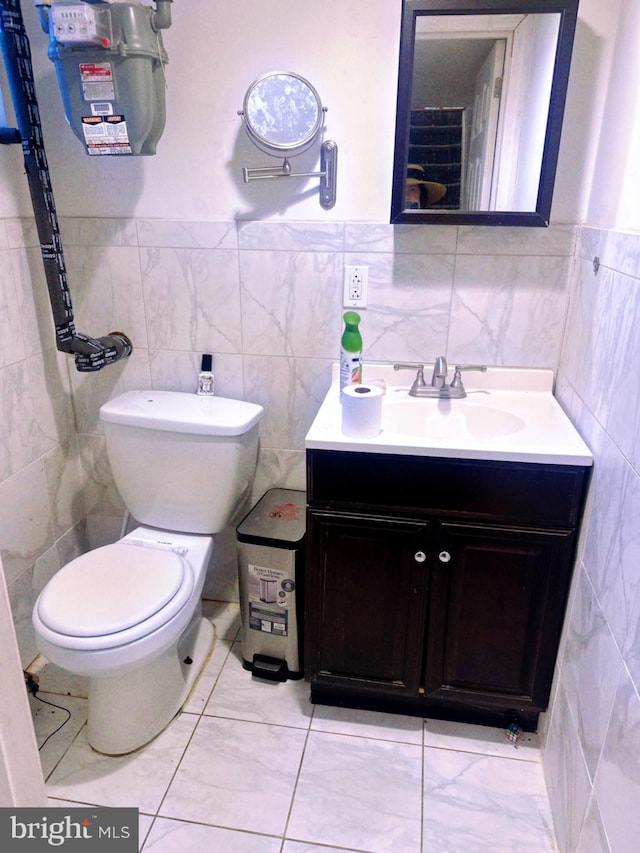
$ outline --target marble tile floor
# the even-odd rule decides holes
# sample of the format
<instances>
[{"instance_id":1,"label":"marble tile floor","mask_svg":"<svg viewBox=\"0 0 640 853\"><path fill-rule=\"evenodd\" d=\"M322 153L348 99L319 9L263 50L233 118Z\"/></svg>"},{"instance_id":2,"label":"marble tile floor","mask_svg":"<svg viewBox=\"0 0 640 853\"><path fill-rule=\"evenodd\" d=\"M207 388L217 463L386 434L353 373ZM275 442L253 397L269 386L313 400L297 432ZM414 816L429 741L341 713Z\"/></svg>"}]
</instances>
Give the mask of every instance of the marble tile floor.
<instances>
[{"instance_id":1,"label":"marble tile floor","mask_svg":"<svg viewBox=\"0 0 640 853\"><path fill-rule=\"evenodd\" d=\"M502 730L310 704L305 681L274 684L254 679L241 666L238 605L205 601L205 613L215 622L218 638L212 655L186 707L152 743L124 757L105 757L91 750L85 738L86 701L82 684L47 664L38 672L41 697L68 708L71 719L44 744L45 739L68 715L30 697L50 805L136 806L140 813L140 849L147 853L347 853L545 853L556 850L537 737L524 734L516 747Z\"/></svg>"}]
</instances>

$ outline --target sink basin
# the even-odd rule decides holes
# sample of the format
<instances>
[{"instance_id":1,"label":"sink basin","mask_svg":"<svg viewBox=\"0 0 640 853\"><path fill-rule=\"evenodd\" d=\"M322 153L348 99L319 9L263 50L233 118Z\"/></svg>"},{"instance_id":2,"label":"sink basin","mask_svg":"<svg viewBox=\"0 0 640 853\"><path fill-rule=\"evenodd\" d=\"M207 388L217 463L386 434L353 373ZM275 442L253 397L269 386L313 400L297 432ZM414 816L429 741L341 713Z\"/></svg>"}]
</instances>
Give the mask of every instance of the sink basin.
<instances>
[{"instance_id":1,"label":"sink basin","mask_svg":"<svg viewBox=\"0 0 640 853\"><path fill-rule=\"evenodd\" d=\"M305 438L305 448L377 453L573 465L591 465L593 460L591 453L553 395L554 373L547 368L513 368L489 367L486 373L470 373L464 377L467 397L460 399L417 398L409 396L410 384L400 386L398 374L391 365L365 363L364 382L387 387L382 402L381 429L377 436L356 437L342 433L342 408L340 400L338 364L334 366L333 381Z\"/></svg>"},{"instance_id":2,"label":"sink basin","mask_svg":"<svg viewBox=\"0 0 640 853\"><path fill-rule=\"evenodd\" d=\"M525 421L517 415L505 410L474 403L467 400L450 400L412 399L410 400L395 400L383 406L382 417L382 430L397 433L440 440L471 439L498 439L515 433L525 428Z\"/></svg>"}]
</instances>

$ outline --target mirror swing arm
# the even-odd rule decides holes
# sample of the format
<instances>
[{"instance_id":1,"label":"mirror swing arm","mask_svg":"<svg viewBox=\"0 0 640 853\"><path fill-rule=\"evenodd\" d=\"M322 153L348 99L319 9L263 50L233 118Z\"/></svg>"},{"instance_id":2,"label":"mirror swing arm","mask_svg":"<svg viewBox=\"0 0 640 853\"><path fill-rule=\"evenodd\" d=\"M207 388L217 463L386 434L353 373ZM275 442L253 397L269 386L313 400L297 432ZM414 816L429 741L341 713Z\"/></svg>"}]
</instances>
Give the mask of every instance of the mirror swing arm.
<instances>
[{"instance_id":1,"label":"mirror swing arm","mask_svg":"<svg viewBox=\"0 0 640 853\"><path fill-rule=\"evenodd\" d=\"M337 145L334 141L328 140L322 143L320 151L320 171L292 173L290 161L285 157L281 166L247 168L243 167L243 179L245 184L255 180L260 180L278 178L290 178L317 177L321 178L319 190L321 207L328 210L334 206L336 198L337 162Z\"/></svg>"},{"instance_id":2,"label":"mirror swing arm","mask_svg":"<svg viewBox=\"0 0 640 853\"><path fill-rule=\"evenodd\" d=\"M528 226L548 226L550 217L558 154L579 0L403 0L400 40L399 67L392 196L390 223L395 224L456 224ZM559 18L546 123L536 193L531 193L532 203L516 210L483 205L478 209L464 207L461 200L459 208L441 209L430 203L417 209L405 201L409 177L415 179L409 183L427 184L428 175L414 175L410 152L412 100L417 23L426 23L429 17L439 16L440 22L448 17L481 16L537 16L554 12Z\"/></svg>"},{"instance_id":3,"label":"mirror swing arm","mask_svg":"<svg viewBox=\"0 0 640 853\"><path fill-rule=\"evenodd\" d=\"M336 201L338 147L334 141L324 140L320 147L320 171L293 172L288 158L303 153L313 145L322 129L327 108L322 106L318 93L310 83L300 76L291 72L270 72L259 77L248 89L244 101L243 109L238 111L248 136L254 145L270 156L283 157L283 163L279 166L243 168L244 184L256 180L320 177L319 195L321 207L331 209Z\"/></svg>"}]
</instances>

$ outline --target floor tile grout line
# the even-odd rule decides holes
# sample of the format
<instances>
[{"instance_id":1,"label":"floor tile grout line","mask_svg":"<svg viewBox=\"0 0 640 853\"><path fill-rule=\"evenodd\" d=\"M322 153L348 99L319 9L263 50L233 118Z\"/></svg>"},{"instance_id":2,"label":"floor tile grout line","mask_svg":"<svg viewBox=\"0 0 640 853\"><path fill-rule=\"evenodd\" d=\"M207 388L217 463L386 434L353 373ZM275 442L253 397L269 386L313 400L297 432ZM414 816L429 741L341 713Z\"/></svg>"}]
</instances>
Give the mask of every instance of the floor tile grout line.
<instances>
[{"instance_id":1,"label":"floor tile grout line","mask_svg":"<svg viewBox=\"0 0 640 853\"><path fill-rule=\"evenodd\" d=\"M211 828L223 830L233 833L238 833L259 838L270 838L276 840L281 840L282 836L277 834L236 827L231 827L223 824L207 823L201 820L196 820L188 818L182 818L174 816L170 816L154 815L154 824L156 820L164 820L191 826L199 826L205 828ZM151 828L151 825L145 837L145 844L149 836ZM145 816L151 816L147 812Z\"/></svg>"},{"instance_id":2,"label":"floor tile grout line","mask_svg":"<svg viewBox=\"0 0 640 853\"><path fill-rule=\"evenodd\" d=\"M47 784L50 779L76 741L77 741L81 734L87 727L87 721L86 719L67 747L60 756L48 774L45 780L45 794ZM67 721L71 723L71 718Z\"/></svg>"},{"instance_id":3,"label":"floor tile grout line","mask_svg":"<svg viewBox=\"0 0 640 853\"><path fill-rule=\"evenodd\" d=\"M506 754L503 743L497 739L484 742L480 737L468 740L486 744L487 748L498 748L498 752L473 749L460 744L456 735L452 734L452 743L449 747L444 743L427 743L431 733L428 728L429 718L421 718L420 744L378 736L370 733L349 731L349 720L344 720L345 728L342 732L322 727L324 722L318 706L311 704L310 713L303 725L262 720L247 720L237 716L239 709L226 715L207 713L206 708L220 683L223 671L229 664L236 643L240 642L238 629L233 639L230 635L218 639L228 647L207 693L203 693L196 710L178 712L174 720L184 713L196 720L179 759L154 812L146 811L141 814L150 819L144 838L140 838L140 850L147 842L158 818L189 824L208 826L249 835L264 836L280 842L279 851L283 853L287 842L319 843L288 837L289 830L312 732L342 738L371 740L407 746L419 746L422 750L420 805L420 840L418 849L423 853L425 841L425 826L427 822L425 790L428 764L427 748L445 752L463 753L481 758L492 758L536 765L541 765L541 759L532 754L527 757L528 748L521 756L517 747L513 744L511 754ZM306 731L282 834L263 833L253 830L215 824L170 815L165 817L160 813L198 728L205 717L222 719L242 723L250 723L299 731ZM61 762L86 728L86 719L47 776L49 780ZM73 802L89 806L101 807L99 803L85 803L74 798ZM323 845L331 850L344 851L344 847ZM439 737L446 738L446 733L436 733ZM51 797L52 800L63 800L68 798ZM295 694L297 706L301 697ZM86 704L86 697L71 697L80 698ZM531 753L535 752L535 745L531 746ZM305 709L300 706L300 710L305 714ZM333 722L340 726L340 720Z\"/></svg>"},{"instance_id":4,"label":"floor tile grout line","mask_svg":"<svg viewBox=\"0 0 640 853\"><path fill-rule=\"evenodd\" d=\"M267 720L246 719L245 717L231 716L226 714L216 713L208 713L202 712L201 716L211 719L218 719L227 720L233 722L246 723L264 726L275 727L285 729L290 729L296 731L305 731L309 727L301 725L297 726L289 723L275 722Z\"/></svg>"},{"instance_id":5,"label":"floor tile grout line","mask_svg":"<svg viewBox=\"0 0 640 853\"><path fill-rule=\"evenodd\" d=\"M198 727L200 721L204 715L204 710L219 680L222 671L231 653L235 640L228 640L229 647L211 688L204 703L202 711L196 712L192 711L188 712L180 710L172 719L168 724L167 727L178 717L182 715L183 713L198 717L198 719L184 748L181 756L154 813L145 812L145 815L152 818L140 850L144 847L155 822L158 817L162 817L159 813L182 762L182 761ZM80 735L82 731L86 729L87 724L86 719L84 723L80 728L73 739L61 755L58 760L47 775L45 782L45 793L50 796L46 790L47 782L51 777ZM85 697L74 697L82 699L86 702L89 700ZM86 804L100 807L99 804L91 803ZM217 639L222 641L222 637ZM51 799L57 799L52 796Z\"/></svg>"},{"instance_id":6,"label":"floor tile grout line","mask_svg":"<svg viewBox=\"0 0 640 853\"><path fill-rule=\"evenodd\" d=\"M377 735L369 733L358 733L342 731L336 731L329 728L312 728L313 732L350 738L356 740L360 739L377 741L385 743L392 743L405 746L410 746L418 748L423 748L423 742L419 743L413 742L409 740L404 740L388 737L381 737Z\"/></svg>"},{"instance_id":7,"label":"floor tile grout line","mask_svg":"<svg viewBox=\"0 0 640 853\"><path fill-rule=\"evenodd\" d=\"M144 836L144 840L140 838L140 832L138 834L138 844L140 853L144 850L144 848L154 826L157 819L157 815L153 815L150 823ZM140 830L140 814L139 812L138 825L138 829Z\"/></svg>"},{"instance_id":8,"label":"floor tile grout line","mask_svg":"<svg viewBox=\"0 0 640 853\"><path fill-rule=\"evenodd\" d=\"M499 752L491 752L468 748L463 748L459 745L455 746L445 746L434 744L424 744L424 749L431 749L449 752L453 751L469 755L477 755L489 758L493 758L501 760L516 761L528 764L533 764L542 766L542 758L522 758L515 756L506 755Z\"/></svg>"},{"instance_id":9,"label":"floor tile grout line","mask_svg":"<svg viewBox=\"0 0 640 853\"><path fill-rule=\"evenodd\" d=\"M230 645L206 699L204 703L201 711L196 714L194 712L183 712L185 713L191 713L198 718L183 750L181 756L161 798L156 810L153 823L155 823L155 819L160 816L160 812L170 789L174 781L186 754L187 750L193 739L203 717L205 716L204 711L217 685L223 670L231 653L232 644ZM179 711L171 722L178 717L184 715L182 711ZM199 677L203 677L201 672Z\"/></svg>"},{"instance_id":10,"label":"floor tile grout line","mask_svg":"<svg viewBox=\"0 0 640 853\"><path fill-rule=\"evenodd\" d=\"M303 764L311 732L311 728L315 712L315 706L313 706L311 712L308 723L303 748L301 754L295 781L292 792L291 799L286 819L282 836L281 853L287 840L287 836L290 822Z\"/></svg>"},{"instance_id":11,"label":"floor tile grout line","mask_svg":"<svg viewBox=\"0 0 640 853\"><path fill-rule=\"evenodd\" d=\"M144 841L140 849L142 851L158 818L161 817L160 812L175 778L179 770L188 748L194 737L203 716L204 710L218 682L220 675L230 653L231 645L230 647L204 703L201 711L197 713L193 712L184 712L180 710L168 725L170 725L176 718L185 714L191 714L197 717L196 722L173 772L161 797L146 833ZM201 672L199 677L203 677Z\"/></svg>"},{"instance_id":12,"label":"floor tile grout line","mask_svg":"<svg viewBox=\"0 0 640 853\"><path fill-rule=\"evenodd\" d=\"M289 825L306 750L311 733L321 734L352 739L375 740L387 743L394 743L404 746L412 747L421 750L421 762L422 774L424 770L424 726L420 744L403 741L394 741L363 735L354 735L342 732L327 731L320 729L312 729L312 724L315 714L316 706L314 705L299 766L283 837L283 842L280 853L282 853L285 843L289 841L304 844L318 845L329 850L346 851L347 848L301 838L295 838L288 835ZM421 803L420 838L420 853L422 853L422 822L423 786L421 785L420 797ZM349 847L349 853L372 853L372 851L362 848ZM421 783L423 778L421 774Z\"/></svg>"}]
</instances>

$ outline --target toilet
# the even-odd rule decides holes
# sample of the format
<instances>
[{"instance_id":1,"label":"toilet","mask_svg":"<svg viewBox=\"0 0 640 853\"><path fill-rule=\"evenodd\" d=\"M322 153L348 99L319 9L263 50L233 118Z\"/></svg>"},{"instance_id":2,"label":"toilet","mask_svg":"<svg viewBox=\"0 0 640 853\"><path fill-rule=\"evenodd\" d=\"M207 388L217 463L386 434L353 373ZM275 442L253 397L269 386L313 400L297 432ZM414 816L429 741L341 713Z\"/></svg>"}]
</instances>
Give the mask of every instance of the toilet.
<instances>
[{"instance_id":1,"label":"toilet","mask_svg":"<svg viewBox=\"0 0 640 853\"><path fill-rule=\"evenodd\" d=\"M144 390L124 393L100 407L108 455L115 482L130 515L138 526L115 543L87 552L61 568L43 589L34 605L33 621L38 648L50 662L74 674L88 677L88 741L100 753L120 755L141 747L161 732L185 703L210 653L214 642L213 624L201 614L201 594L214 546L214 534L226 528L251 488L255 472L262 407L249 402L177 392Z\"/></svg>"}]
</instances>

